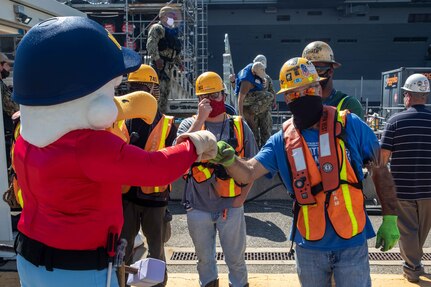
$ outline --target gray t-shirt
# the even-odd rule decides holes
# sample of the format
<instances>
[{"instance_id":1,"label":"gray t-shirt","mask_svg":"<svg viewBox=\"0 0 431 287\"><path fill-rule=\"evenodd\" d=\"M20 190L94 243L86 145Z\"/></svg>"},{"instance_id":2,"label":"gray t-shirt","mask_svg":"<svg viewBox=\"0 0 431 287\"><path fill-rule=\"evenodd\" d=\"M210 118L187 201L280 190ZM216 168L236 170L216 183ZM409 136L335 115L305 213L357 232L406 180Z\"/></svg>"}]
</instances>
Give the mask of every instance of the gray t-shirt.
<instances>
[{"instance_id":1,"label":"gray t-shirt","mask_svg":"<svg viewBox=\"0 0 431 287\"><path fill-rule=\"evenodd\" d=\"M183 203L187 208L190 207L192 208L210 212L216 212L221 211L226 208L231 208L234 198L221 198L214 189L215 177L214 173L210 179L201 183L197 183L192 177L188 178L183 196ZM205 122L205 128L216 136L217 140L223 140L227 141L229 139L230 129L229 119L227 119L223 122L216 123L210 122ZM257 145L254 136L252 132L244 120L243 119L244 141L244 154L245 158L252 158L258 151ZM195 120L195 119L191 117L183 120L178 129L178 135L180 135L187 132Z\"/></svg>"}]
</instances>

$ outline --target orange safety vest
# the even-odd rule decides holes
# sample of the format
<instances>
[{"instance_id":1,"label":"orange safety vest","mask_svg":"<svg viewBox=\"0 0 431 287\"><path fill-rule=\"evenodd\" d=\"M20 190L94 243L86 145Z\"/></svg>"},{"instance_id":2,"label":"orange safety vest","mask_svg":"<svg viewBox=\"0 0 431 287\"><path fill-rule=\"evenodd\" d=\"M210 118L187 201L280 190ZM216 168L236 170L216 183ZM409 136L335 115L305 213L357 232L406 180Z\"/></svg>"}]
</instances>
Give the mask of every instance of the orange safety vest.
<instances>
[{"instance_id":1,"label":"orange safety vest","mask_svg":"<svg viewBox=\"0 0 431 287\"><path fill-rule=\"evenodd\" d=\"M353 168L347 158L345 143L341 137L346 121L347 110L338 113L334 107L324 106L323 113L320 120L319 137L319 160L320 168L318 168L305 140L294 126L292 118L283 124L285 146L287 157L292 175L292 186L294 190L296 203L300 204L296 220L296 226L303 237L307 240L315 241L323 238L326 226L325 211L327 211L328 217L336 233L343 239L349 239L363 231L366 221L364 206L364 198L361 184L358 180Z\"/></svg>"},{"instance_id":2,"label":"orange safety vest","mask_svg":"<svg viewBox=\"0 0 431 287\"><path fill-rule=\"evenodd\" d=\"M242 190L242 185L236 183L234 179L227 175L226 171L222 165L218 165L210 163L207 161L203 161L198 163L193 164L187 176L192 176L197 183L201 183L211 178L214 173L215 175L215 179L214 188L217 192L220 197L230 198L235 197L240 195ZM229 118L231 135L235 134L235 138L237 143L235 149L236 155L240 157L244 157L244 138L242 116L234 116ZM202 129L206 129L203 126Z\"/></svg>"},{"instance_id":3,"label":"orange safety vest","mask_svg":"<svg viewBox=\"0 0 431 287\"><path fill-rule=\"evenodd\" d=\"M174 121L174 117L172 116L162 115L162 116L157 124L152 130L147 140L145 145L144 150L152 152L153 151L157 151L161 149L165 148L165 141L168 136ZM168 189L169 185L162 186L141 186L141 191L145 194L151 194L164 192ZM128 192L131 187L123 187L123 193ZM126 138L131 139L126 128L126 130Z\"/></svg>"}]
</instances>

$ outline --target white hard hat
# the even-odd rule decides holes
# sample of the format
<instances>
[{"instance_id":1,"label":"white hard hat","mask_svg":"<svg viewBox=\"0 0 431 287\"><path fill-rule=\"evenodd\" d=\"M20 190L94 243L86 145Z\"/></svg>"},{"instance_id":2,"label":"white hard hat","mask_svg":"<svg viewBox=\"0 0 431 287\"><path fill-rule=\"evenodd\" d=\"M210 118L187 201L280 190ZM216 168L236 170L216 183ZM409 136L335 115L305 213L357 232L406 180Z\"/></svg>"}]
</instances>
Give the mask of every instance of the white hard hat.
<instances>
[{"instance_id":1,"label":"white hard hat","mask_svg":"<svg viewBox=\"0 0 431 287\"><path fill-rule=\"evenodd\" d=\"M425 75L421 74L412 74L412 75L408 77L404 85L401 89L411 92L425 93L429 93L430 91L430 86L429 81Z\"/></svg>"},{"instance_id":2,"label":"white hard hat","mask_svg":"<svg viewBox=\"0 0 431 287\"><path fill-rule=\"evenodd\" d=\"M259 62L255 62L252 66L252 72L263 80L266 78L265 65L263 63Z\"/></svg>"},{"instance_id":3,"label":"white hard hat","mask_svg":"<svg viewBox=\"0 0 431 287\"><path fill-rule=\"evenodd\" d=\"M266 69L267 65L267 60L265 56L261 54L258 55L254 58L253 63L259 62L263 64L265 67Z\"/></svg>"}]
</instances>

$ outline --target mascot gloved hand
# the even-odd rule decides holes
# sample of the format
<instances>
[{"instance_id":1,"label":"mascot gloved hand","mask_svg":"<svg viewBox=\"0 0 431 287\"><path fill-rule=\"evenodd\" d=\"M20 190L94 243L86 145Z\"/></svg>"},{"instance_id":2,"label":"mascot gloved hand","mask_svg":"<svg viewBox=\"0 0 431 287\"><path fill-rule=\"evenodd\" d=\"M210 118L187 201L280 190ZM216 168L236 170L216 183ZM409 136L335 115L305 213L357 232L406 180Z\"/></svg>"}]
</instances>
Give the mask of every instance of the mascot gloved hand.
<instances>
[{"instance_id":1,"label":"mascot gloved hand","mask_svg":"<svg viewBox=\"0 0 431 287\"><path fill-rule=\"evenodd\" d=\"M17 239L17 266L22 286L106 286L108 274L107 238L120 234L123 222L121 191L121 185L146 186L157 186L169 184L183 174L200 155L217 148L208 143L197 155L194 141L186 139L178 145L155 152L148 152L128 144L117 136L107 131L119 117L128 118L127 100L114 99L114 88L121 83L122 75L138 69L141 63L139 54L120 46L113 36L94 21L81 17L60 17L46 20L34 26L23 38L17 50L14 68L14 85L13 100L20 104L21 116L21 136L17 139L14 151L14 163L24 202L24 206L18 226L19 232ZM156 101L149 95L143 95L147 98L146 115L150 123L156 112ZM110 286L119 286L114 271Z\"/></svg>"}]
</instances>

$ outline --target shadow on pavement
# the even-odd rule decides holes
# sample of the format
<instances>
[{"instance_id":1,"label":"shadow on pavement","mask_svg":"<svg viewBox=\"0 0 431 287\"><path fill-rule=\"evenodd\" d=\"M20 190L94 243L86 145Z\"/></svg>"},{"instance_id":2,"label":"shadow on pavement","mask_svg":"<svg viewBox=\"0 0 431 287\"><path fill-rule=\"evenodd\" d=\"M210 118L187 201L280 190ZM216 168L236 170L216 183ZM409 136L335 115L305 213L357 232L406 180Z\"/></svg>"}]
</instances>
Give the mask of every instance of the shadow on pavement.
<instances>
[{"instance_id":1,"label":"shadow on pavement","mask_svg":"<svg viewBox=\"0 0 431 287\"><path fill-rule=\"evenodd\" d=\"M287 239L285 234L282 229L281 229L275 224L271 221L263 221L247 215L245 215L245 219L247 228L247 235L254 237L260 237L275 242L285 242Z\"/></svg>"}]
</instances>

